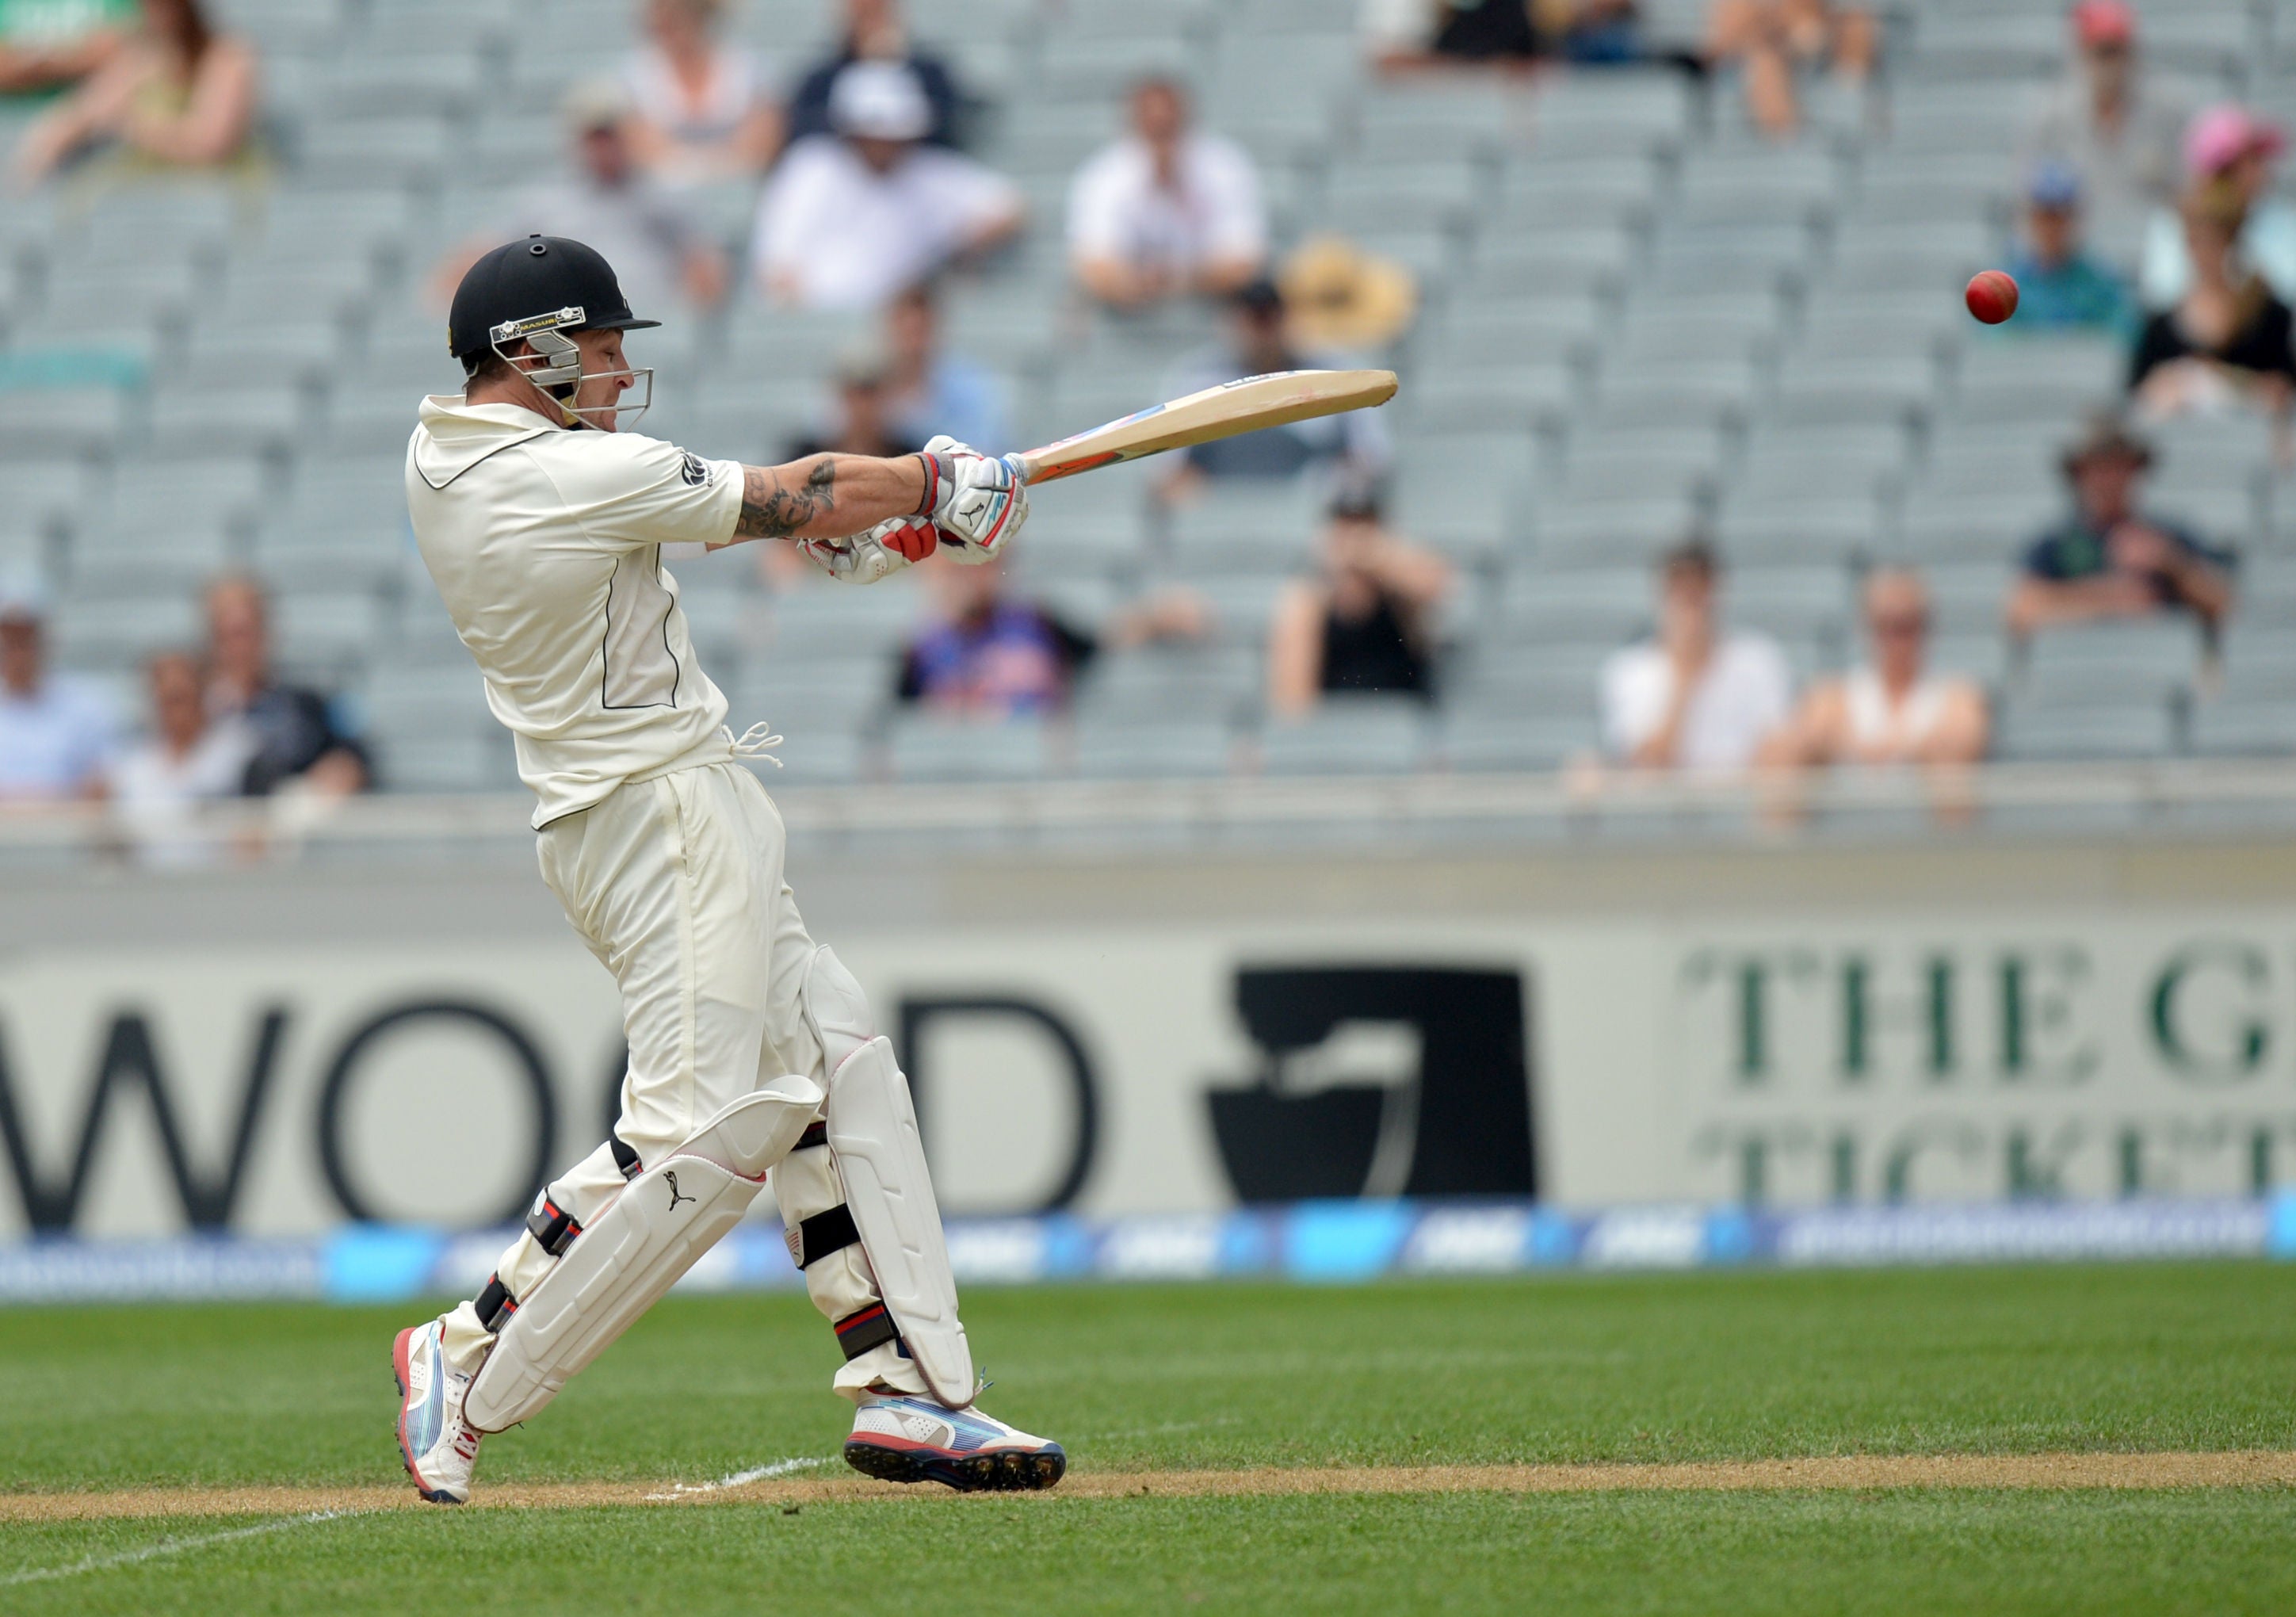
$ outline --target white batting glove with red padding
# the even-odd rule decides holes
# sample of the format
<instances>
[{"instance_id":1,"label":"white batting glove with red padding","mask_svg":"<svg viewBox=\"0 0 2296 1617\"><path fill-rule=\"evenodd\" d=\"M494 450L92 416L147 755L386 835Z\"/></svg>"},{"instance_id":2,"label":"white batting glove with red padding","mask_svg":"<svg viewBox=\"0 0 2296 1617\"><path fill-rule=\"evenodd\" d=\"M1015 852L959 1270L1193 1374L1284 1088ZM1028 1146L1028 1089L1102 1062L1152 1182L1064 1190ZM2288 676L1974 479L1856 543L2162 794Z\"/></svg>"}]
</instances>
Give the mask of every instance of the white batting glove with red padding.
<instances>
[{"instance_id":1,"label":"white batting glove with red padding","mask_svg":"<svg viewBox=\"0 0 2296 1617\"><path fill-rule=\"evenodd\" d=\"M932 521L915 516L889 520L861 534L833 539L812 538L797 541L806 554L823 570L841 581L862 585L872 584L934 553L939 538Z\"/></svg>"},{"instance_id":2,"label":"white batting glove with red padding","mask_svg":"<svg viewBox=\"0 0 2296 1617\"><path fill-rule=\"evenodd\" d=\"M929 485L919 515L930 515L950 560L974 566L995 557L1026 522L1029 509L1025 477L1016 456L990 457L944 435L929 441L922 455Z\"/></svg>"}]
</instances>

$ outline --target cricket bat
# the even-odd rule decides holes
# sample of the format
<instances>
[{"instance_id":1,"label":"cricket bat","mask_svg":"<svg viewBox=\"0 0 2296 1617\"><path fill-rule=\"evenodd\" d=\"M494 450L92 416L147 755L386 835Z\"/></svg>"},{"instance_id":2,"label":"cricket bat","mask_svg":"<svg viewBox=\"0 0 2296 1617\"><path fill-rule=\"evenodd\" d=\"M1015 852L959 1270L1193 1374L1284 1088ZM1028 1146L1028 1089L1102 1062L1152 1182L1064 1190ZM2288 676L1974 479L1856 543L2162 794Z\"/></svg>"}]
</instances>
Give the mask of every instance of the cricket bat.
<instances>
[{"instance_id":1,"label":"cricket bat","mask_svg":"<svg viewBox=\"0 0 2296 1617\"><path fill-rule=\"evenodd\" d=\"M1038 484L1122 462L1287 423L1382 405L1396 393L1398 381L1390 370L1287 371L1241 379L1156 406L1019 456L1029 484Z\"/></svg>"}]
</instances>

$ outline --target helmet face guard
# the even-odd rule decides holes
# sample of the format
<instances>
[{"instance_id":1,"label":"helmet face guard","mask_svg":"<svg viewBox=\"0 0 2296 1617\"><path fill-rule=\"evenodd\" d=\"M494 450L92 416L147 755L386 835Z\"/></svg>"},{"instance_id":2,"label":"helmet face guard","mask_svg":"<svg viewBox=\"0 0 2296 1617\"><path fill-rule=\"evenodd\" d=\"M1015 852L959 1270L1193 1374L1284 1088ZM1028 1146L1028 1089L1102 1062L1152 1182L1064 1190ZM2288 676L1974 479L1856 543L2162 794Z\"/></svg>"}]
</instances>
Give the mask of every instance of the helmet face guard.
<instances>
[{"instance_id":1,"label":"helmet face guard","mask_svg":"<svg viewBox=\"0 0 2296 1617\"><path fill-rule=\"evenodd\" d=\"M585 372L580 348L565 333L588 328L585 308L571 305L546 314L498 323L488 331L488 345L499 358L557 404L567 426L616 431L633 426L651 409L654 368L629 367L615 371ZM573 402L584 381L629 378L630 388L618 390L611 403L578 408ZM522 354L509 353L510 347L522 341L529 350ZM633 391L640 396L635 404L622 402ZM611 418L603 423L590 418L603 415Z\"/></svg>"}]
</instances>

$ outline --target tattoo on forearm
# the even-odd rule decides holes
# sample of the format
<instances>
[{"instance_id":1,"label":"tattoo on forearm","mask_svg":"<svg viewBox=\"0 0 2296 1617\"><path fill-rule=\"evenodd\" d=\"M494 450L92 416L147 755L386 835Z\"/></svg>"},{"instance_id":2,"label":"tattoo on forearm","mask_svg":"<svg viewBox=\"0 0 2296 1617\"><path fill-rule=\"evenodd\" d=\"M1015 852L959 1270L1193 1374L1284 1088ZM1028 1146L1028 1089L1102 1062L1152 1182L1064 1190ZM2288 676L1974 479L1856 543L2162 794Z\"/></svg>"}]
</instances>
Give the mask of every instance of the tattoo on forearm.
<instances>
[{"instance_id":1,"label":"tattoo on forearm","mask_svg":"<svg viewBox=\"0 0 2296 1617\"><path fill-rule=\"evenodd\" d=\"M745 468L743 502L735 530L738 537L748 538L788 538L834 505L834 461L824 456L816 461L797 490L783 488L770 472L756 468Z\"/></svg>"}]
</instances>

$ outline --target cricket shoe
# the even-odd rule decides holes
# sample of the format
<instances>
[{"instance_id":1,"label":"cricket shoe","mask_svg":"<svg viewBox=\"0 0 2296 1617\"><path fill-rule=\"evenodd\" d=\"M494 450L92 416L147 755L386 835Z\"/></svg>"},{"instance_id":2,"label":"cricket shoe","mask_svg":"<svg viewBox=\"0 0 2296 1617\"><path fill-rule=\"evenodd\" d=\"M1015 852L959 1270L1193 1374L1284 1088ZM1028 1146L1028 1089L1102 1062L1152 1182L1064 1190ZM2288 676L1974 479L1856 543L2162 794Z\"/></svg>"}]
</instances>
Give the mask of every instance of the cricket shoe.
<instances>
[{"instance_id":1,"label":"cricket shoe","mask_svg":"<svg viewBox=\"0 0 2296 1617\"><path fill-rule=\"evenodd\" d=\"M1043 1490L1055 1485L1066 1473L1066 1455L1058 1443L1023 1432L976 1409L953 1410L922 1396L871 1394L863 1399L843 1453L848 1463L865 1474L893 1482L936 1482L960 1491Z\"/></svg>"},{"instance_id":2,"label":"cricket shoe","mask_svg":"<svg viewBox=\"0 0 2296 1617\"><path fill-rule=\"evenodd\" d=\"M422 1499L436 1504L463 1504L471 1497L475 1458L482 1435L462 1420L463 1403L472 1378L447 1367L440 1348L441 1325L437 1321L400 1332L392 1350L394 1375L402 1400L397 1434L403 1462Z\"/></svg>"}]
</instances>

